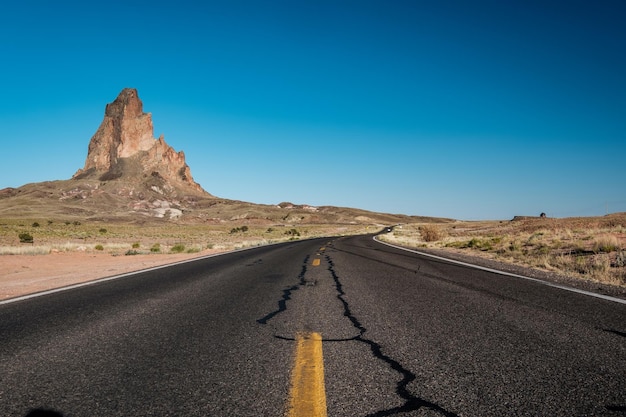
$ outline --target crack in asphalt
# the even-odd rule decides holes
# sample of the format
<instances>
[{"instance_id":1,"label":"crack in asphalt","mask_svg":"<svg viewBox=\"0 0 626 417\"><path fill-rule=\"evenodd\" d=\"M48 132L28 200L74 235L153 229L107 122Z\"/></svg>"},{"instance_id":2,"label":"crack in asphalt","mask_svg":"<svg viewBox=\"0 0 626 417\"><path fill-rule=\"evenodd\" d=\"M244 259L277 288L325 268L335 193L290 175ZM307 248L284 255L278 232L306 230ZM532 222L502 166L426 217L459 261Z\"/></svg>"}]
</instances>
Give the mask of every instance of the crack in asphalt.
<instances>
[{"instance_id":1,"label":"crack in asphalt","mask_svg":"<svg viewBox=\"0 0 626 417\"><path fill-rule=\"evenodd\" d=\"M283 294L281 298L278 302L278 309L268 314L262 318L257 320L257 323L265 325L267 324L267 322L277 315L287 310L287 301L291 299L292 292L298 290L302 286L306 285L305 276L307 270L307 266L310 255L307 255L304 260L300 274L298 276L298 283L294 285L283 290Z\"/></svg>"},{"instance_id":2,"label":"crack in asphalt","mask_svg":"<svg viewBox=\"0 0 626 417\"><path fill-rule=\"evenodd\" d=\"M334 268L334 263L328 254L325 257L329 265L328 269L333 278L338 295L337 297L343 305L344 309L344 314L350 321L355 328L359 331L359 335L351 340L367 344L375 357L384 362L401 375L402 379L397 383L396 394L406 402L401 406L379 411L373 414L368 415L367 417L378 417L389 416L418 410L422 408L426 408L441 414L447 417L458 417L457 415L447 410L436 404L413 395L408 388L408 384L417 379L414 373L402 366L400 362L384 354L381 345L374 341L364 337L367 330L353 314L348 303L345 299L345 293L339 277Z\"/></svg>"},{"instance_id":3,"label":"crack in asphalt","mask_svg":"<svg viewBox=\"0 0 626 417\"><path fill-rule=\"evenodd\" d=\"M343 304L344 316L348 318L354 328L358 330L358 335L349 339L333 340L322 340L326 342L347 342L356 341L367 345L376 359L381 360L403 377L396 385L396 394L404 400L404 404L398 407L378 411L366 417L381 417L416 411L423 408L433 411L447 417L459 417L455 414L446 410L437 404L418 397L410 392L408 385L416 379L416 375L403 366L400 362L385 354L380 344L365 337L367 330L354 315L351 310L348 302L345 298L346 294L340 279L335 270L333 261L329 255L324 255L328 265L328 269L334 282L337 293L337 299ZM307 284L305 277L310 254L304 258L301 271L298 277L298 283L283 290L282 296L278 302L278 308L257 321L260 324L265 325L277 315L287 310L287 301L291 300L291 294ZM285 337L274 336L282 340L293 340Z\"/></svg>"}]
</instances>

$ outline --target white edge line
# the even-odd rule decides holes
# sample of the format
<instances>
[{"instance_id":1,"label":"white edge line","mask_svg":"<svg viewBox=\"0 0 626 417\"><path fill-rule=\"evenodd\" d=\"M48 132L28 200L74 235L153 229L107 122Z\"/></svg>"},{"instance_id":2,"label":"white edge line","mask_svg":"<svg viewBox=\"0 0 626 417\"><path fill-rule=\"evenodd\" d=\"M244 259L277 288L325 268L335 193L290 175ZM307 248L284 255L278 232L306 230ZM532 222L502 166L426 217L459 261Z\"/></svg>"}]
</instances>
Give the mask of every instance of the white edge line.
<instances>
[{"instance_id":1,"label":"white edge line","mask_svg":"<svg viewBox=\"0 0 626 417\"><path fill-rule=\"evenodd\" d=\"M622 304L626 304L626 300L619 298L601 294L553 283L535 278L525 276L498 270L473 264L464 262L427 253L391 244L378 239L374 235L373 240L377 242L394 248L411 252L424 256L464 266L489 272L512 277L524 279L552 287L576 293L598 298Z\"/></svg>"},{"instance_id":2,"label":"white edge line","mask_svg":"<svg viewBox=\"0 0 626 417\"><path fill-rule=\"evenodd\" d=\"M282 244L287 242L279 242L270 244L245 248L229 251L211 254L176 262L166 264L116 275L102 278L97 278L93 280L52 289L24 295L0 301L0 305L8 304L42 296L88 286L104 282L118 279L134 275L141 273L148 272L174 266L214 257L255 249L263 247Z\"/></svg>"}]
</instances>

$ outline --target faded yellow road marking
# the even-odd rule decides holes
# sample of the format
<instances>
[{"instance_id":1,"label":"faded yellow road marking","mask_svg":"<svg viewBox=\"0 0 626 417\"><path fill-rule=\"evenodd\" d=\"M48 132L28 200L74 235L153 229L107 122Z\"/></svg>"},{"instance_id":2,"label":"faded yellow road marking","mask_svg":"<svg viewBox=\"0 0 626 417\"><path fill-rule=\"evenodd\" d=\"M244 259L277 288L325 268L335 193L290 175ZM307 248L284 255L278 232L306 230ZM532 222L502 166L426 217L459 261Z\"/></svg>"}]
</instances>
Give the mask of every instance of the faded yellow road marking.
<instances>
[{"instance_id":1,"label":"faded yellow road marking","mask_svg":"<svg viewBox=\"0 0 626 417\"><path fill-rule=\"evenodd\" d=\"M325 247L321 247L320 250L320 252L323 252L325 249Z\"/></svg>"},{"instance_id":2,"label":"faded yellow road marking","mask_svg":"<svg viewBox=\"0 0 626 417\"><path fill-rule=\"evenodd\" d=\"M325 394L323 357L322 346L322 337L320 333L300 333L296 335L296 348L294 366L292 373L288 410L288 417L327 417L327 410Z\"/></svg>"},{"instance_id":3,"label":"faded yellow road marking","mask_svg":"<svg viewBox=\"0 0 626 417\"><path fill-rule=\"evenodd\" d=\"M317 258L313 260L312 265L315 266L319 266L321 261L319 258Z\"/></svg>"}]
</instances>

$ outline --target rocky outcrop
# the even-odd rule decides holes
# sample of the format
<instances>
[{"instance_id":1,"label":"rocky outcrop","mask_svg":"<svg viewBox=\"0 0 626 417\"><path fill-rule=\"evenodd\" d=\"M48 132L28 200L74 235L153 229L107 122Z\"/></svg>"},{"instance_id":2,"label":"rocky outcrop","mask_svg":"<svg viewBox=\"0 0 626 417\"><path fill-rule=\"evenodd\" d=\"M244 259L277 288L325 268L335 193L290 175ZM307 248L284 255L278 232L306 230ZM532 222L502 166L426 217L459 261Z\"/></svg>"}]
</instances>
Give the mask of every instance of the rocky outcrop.
<instances>
[{"instance_id":1,"label":"rocky outcrop","mask_svg":"<svg viewBox=\"0 0 626 417\"><path fill-rule=\"evenodd\" d=\"M193 179L189 167L185 161L184 152L177 152L167 144L162 136L158 139L154 139L151 113L143 113L143 105L135 89L125 88L114 101L106 106L104 119L90 141L85 166L74 174L73 179L92 178L107 181L123 178L130 179L149 178L154 186L176 189L181 192L206 193Z\"/></svg>"}]
</instances>

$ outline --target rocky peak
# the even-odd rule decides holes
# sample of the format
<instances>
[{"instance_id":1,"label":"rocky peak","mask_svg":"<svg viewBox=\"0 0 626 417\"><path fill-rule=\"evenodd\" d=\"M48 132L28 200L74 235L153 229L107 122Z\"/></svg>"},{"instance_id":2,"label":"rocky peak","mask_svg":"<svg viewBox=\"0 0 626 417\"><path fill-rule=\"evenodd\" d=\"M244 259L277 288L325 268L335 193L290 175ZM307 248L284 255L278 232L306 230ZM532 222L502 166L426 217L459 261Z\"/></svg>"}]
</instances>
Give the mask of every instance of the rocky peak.
<instances>
[{"instance_id":1,"label":"rocky peak","mask_svg":"<svg viewBox=\"0 0 626 417\"><path fill-rule=\"evenodd\" d=\"M72 178L96 178L102 180L113 180L124 177L128 178L155 177L161 179L164 184L170 187L181 188L185 191L205 192L193 179L183 152L176 152L167 144L162 136L158 140L153 137L153 127L151 113L143 113L143 106L136 89L124 88L112 103L106 104L104 119L96 132L90 140L87 157L84 168L77 171Z\"/></svg>"}]
</instances>

